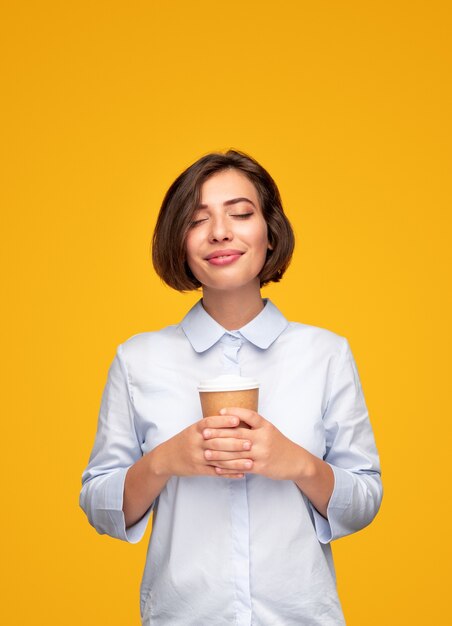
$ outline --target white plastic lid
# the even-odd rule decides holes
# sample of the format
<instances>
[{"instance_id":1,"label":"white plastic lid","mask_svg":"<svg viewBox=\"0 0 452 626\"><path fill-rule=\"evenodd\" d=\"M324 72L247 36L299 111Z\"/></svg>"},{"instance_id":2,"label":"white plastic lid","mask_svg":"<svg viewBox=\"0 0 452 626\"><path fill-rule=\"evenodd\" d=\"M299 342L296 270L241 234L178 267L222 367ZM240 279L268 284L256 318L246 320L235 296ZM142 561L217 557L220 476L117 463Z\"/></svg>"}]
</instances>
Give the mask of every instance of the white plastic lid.
<instances>
[{"instance_id":1,"label":"white plastic lid","mask_svg":"<svg viewBox=\"0 0 452 626\"><path fill-rule=\"evenodd\" d=\"M231 391L246 390L259 388L260 384L257 379L238 376L236 375L229 375L225 374L208 380L201 381L198 386L198 391L203 392L210 392Z\"/></svg>"}]
</instances>

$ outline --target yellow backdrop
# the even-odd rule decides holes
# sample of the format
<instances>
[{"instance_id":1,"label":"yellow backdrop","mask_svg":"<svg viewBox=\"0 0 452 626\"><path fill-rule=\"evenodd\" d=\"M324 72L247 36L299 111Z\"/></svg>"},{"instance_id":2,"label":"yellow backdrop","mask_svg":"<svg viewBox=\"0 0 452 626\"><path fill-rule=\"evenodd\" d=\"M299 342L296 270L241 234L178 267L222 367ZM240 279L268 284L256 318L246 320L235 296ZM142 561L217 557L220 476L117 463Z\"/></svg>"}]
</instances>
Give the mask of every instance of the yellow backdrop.
<instances>
[{"instance_id":1,"label":"yellow backdrop","mask_svg":"<svg viewBox=\"0 0 452 626\"><path fill-rule=\"evenodd\" d=\"M448 491L450 427L448 388L450 289L446 271L450 257L450 3L446 1L287 1L119 1L29 2L4 3L0 23L3 125L2 202L3 337L2 564L1 624L133 626L139 624L138 593L148 536L135 547L96 534L78 507L79 481L93 442L102 389L117 345L133 334L179 321L200 294L180 295L163 286L153 273L149 256L151 234L163 193L178 173L205 152L232 147L249 152L273 173L298 236L296 256L284 282L264 290L290 319L324 327L348 337L358 365L382 461L385 495L380 513L370 528L334 543L339 588L348 626L447 624L449 612Z\"/></svg>"}]
</instances>

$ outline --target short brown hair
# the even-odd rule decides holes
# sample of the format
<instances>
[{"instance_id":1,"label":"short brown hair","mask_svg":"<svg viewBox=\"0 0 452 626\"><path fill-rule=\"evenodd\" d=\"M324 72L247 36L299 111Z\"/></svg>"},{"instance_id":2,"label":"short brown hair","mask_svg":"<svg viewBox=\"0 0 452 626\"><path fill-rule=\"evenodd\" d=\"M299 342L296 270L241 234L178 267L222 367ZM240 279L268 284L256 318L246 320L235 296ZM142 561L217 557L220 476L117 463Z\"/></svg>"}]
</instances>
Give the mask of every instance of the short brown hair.
<instances>
[{"instance_id":1,"label":"short brown hair","mask_svg":"<svg viewBox=\"0 0 452 626\"><path fill-rule=\"evenodd\" d=\"M266 261L259 275L261 286L271 282L278 282L282 277L290 262L294 247L294 234L290 223L283 210L280 194L275 182L266 170L254 159L242 152L230 150L225 153L211 153L202 157L180 174L167 191L161 206L153 236L152 247L152 260L157 274L170 286L179 291L188 291L197 289L202 285L193 275L186 261L186 237L196 208L199 204L202 184L211 176L225 169L233 168L243 173L254 185L258 193L264 218L268 228L268 237L272 250L268 251Z\"/></svg>"}]
</instances>

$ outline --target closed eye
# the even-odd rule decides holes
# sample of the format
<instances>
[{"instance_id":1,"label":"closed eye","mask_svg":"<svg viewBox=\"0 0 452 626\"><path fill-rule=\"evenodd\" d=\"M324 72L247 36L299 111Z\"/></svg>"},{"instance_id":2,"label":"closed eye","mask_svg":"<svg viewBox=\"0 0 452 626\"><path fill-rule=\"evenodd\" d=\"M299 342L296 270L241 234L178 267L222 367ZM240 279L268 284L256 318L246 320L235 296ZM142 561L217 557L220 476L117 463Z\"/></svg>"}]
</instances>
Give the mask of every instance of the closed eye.
<instances>
[{"instance_id":1,"label":"closed eye","mask_svg":"<svg viewBox=\"0 0 452 626\"><path fill-rule=\"evenodd\" d=\"M251 212L250 213L240 214L233 214L230 216L241 219L246 219L250 217L255 213Z\"/></svg>"},{"instance_id":2,"label":"closed eye","mask_svg":"<svg viewBox=\"0 0 452 626\"><path fill-rule=\"evenodd\" d=\"M196 226L205 221L207 221L208 218L201 218L203 219L194 220L190 222L189 226L192 227Z\"/></svg>"},{"instance_id":3,"label":"closed eye","mask_svg":"<svg viewBox=\"0 0 452 626\"><path fill-rule=\"evenodd\" d=\"M244 220L250 218L253 214L254 216L254 212L248 212L250 213L236 214L230 214L230 217L236 218L240 220ZM201 218L190 222L190 227L194 227L208 220L210 218L206 217L205 218Z\"/></svg>"}]
</instances>

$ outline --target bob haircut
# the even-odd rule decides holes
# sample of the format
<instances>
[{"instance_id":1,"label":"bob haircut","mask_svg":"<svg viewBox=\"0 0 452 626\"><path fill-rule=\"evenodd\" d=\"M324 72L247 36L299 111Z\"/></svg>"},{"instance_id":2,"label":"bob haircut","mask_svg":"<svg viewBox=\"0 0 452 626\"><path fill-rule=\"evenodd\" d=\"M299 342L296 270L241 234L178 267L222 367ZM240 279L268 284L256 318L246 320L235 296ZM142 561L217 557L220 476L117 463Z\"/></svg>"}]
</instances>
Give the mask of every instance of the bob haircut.
<instances>
[{"instance_id":1,"label":"bob haircut","mask_svg":"<svg viewBox=\"0 0 452 626\"><path fill-rule=\"evenodd\" d=\"M152 240L152 257L154 268L162 280L171 287L181 292L195 290L202 286L192 273L186 261L186 238L195 211L200 201L202 184L210 177L226 169L233 168L245 175L254 185L258 193L262 210L268 229L268 239L272 249L268 250L266 261L259 275L261 286L281 279L290 262L294 247L294 234L290 223L283 210L280 194L275 182L266 170L251 157L239 151L230 150L225 153L211 153L202 157L180 174L167 191L161 206Z\"/></svg>"}]
</instances>

